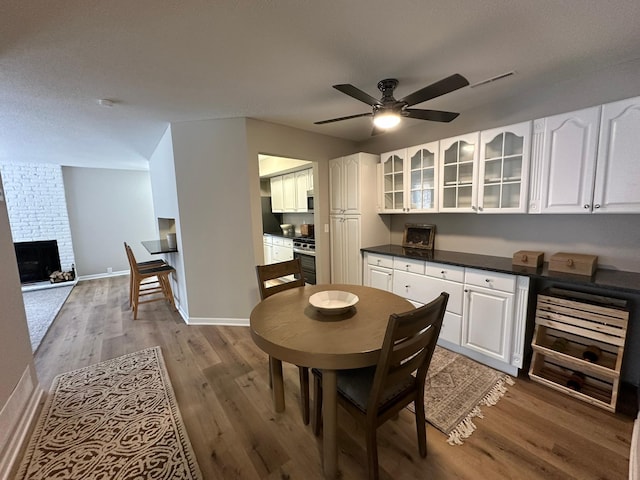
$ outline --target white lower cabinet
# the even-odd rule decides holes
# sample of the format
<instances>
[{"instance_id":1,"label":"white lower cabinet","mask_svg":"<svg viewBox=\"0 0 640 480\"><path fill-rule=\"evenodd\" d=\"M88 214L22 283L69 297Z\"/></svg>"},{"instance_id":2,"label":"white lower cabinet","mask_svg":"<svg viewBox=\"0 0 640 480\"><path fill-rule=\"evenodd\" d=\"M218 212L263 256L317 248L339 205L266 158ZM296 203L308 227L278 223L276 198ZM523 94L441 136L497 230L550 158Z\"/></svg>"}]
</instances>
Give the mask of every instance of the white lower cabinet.
<instances>
[{"instance_id":1,"label":"white lower cabinet","mask_svg":"<svg viewBox=\"0 0 640 480\"><path fill-rule=\"evenodd\" d=\"M513 293L502 292L474 286L465 286L465 298L462 331L462 346L466 347L503 362L509 362L512 318L513 310Z\"/></svg>"},{"instance_id":2,"label":"white lower cabinet","mask_svg":"<svg viewBox=\"0 0 640 480\"><path fill-rule=\"evenodd\" d=\"M526 324L529 278L525 277L393 256L381 255L365 252L365 265L364 284L387 290L390 284L392 292L405 298L417 307L433 300L442 292L449 293L449 298L438 343L449 349L470 357L480 362L513 375L517 374L523 363L525 328Z\"/></svg>"},{"instance_id":3,"label":"white lower cabinet","mask_svg":"<svg viewBox=\"0 0 640 480\"><path fill-rule=\"evenodd\" d=\"M293 259L293 240L289 238L277 237L273 237L272 254L272 263L276 263L291 260Z\"/></svg>"}]
</instances>

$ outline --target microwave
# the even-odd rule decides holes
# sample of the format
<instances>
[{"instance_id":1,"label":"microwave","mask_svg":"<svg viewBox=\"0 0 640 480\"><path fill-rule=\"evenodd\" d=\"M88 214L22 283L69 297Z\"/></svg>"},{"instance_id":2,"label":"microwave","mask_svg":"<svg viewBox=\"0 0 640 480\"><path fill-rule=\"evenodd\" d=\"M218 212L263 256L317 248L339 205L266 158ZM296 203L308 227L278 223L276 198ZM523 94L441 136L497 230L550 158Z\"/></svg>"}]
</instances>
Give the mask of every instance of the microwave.
<instances>
[{"instance_id":1,"label":"microwave","mask_svg":"<svg viewBox=\"0 0 640 480\"><path fill-rule=\"evenodd\" d=\"M309 212L313 212L314 210L314 197L312 193L311 193L307 195L307 211Z\"/></svg>"}]
</instances>

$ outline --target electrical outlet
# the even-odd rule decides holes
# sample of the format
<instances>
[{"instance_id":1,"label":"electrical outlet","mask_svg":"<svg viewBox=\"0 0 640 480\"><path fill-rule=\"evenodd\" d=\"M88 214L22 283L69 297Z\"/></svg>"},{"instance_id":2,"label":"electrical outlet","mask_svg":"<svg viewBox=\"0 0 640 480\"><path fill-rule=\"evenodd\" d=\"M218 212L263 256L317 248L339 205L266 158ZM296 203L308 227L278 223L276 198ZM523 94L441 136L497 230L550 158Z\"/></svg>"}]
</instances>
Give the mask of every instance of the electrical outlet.
<instances>
[{"instance_id":1,"label":"electrical outlet","mask_svg":"<svg viewBox=\"0 0 640 480\"><path fill-rule=\"evenodd\" d=\"M112 267L108 267L107 269L107 273L111 274L113 272Z\"/></svg>"},{"instance_id":2,"label":"electrical outlet","mask_svg":"<svg viewBox=\"0 0 640 480\"><path fill-rule=\"evenodd\" d=\"M329 224L324 224L324 233L329 233Z\"/></svg>"},{"instance_id":3,"label":"electrical outlet","mask_svg":"<svg viewBox=\"0 0 640 480\"><path fill-rule=\"evenodd\" d=\"M1 185L0 188L0 202L4 202L4 195Z\"/></svg>"}]
</instances>

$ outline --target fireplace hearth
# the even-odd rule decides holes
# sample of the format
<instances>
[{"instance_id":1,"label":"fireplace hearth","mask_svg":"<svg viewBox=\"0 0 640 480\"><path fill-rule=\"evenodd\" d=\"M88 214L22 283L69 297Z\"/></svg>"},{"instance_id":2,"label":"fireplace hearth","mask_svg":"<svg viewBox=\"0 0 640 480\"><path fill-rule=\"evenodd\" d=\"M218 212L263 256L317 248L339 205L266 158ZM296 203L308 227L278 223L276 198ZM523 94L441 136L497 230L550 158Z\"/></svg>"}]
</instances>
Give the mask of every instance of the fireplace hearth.
<instances>
[{"instance_id":1,"label":"fireplace hearth","mask_svg":"<svg viewBox=\"0 0 640 480\"><path fill-rule=\"evenodd\" d=\"M50 274L61 269L57 240L47 240L43 241L20 242L14 243L20 278L21 283L30 283L42 281L49 281Z\"/></svg>"}]
</instances>

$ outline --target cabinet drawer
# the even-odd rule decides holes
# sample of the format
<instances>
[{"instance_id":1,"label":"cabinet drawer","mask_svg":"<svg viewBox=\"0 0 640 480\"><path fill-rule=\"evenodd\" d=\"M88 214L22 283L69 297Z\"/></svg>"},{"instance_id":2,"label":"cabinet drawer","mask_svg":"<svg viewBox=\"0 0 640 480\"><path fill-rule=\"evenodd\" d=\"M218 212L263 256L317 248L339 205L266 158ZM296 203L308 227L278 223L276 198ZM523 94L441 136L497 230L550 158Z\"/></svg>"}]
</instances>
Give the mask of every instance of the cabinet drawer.
<instances>
[{"instance_id":1,"label":"cabinet drawer","mask_svg":"<svg viewBox=\"0 0 640 480\"><path fill-rule=\"evenodd\" d=\"M383 255L379 255L375 254L367 253L367 264L371 265L388 268L393 268L394 261L394 257Z\"/></svg>"},{"instance_id":2,"label":"cabinet drawer","mask_svg":"<svg viewBox=\"0 0 640 480\"><path fill-rule=\"evenodd\" d=\"M282 237L274 236L272 238L272 244L281 246L284 245L284 240L286 240Z\"/></svg>"},{"instance_id":3,"label":"cabinet drawer","mask_svg":"<svg viewBox=\"0 0 640 480\"><path fill-rule=\"evenodd\" d=\"M393 268L396 270L420 274L423 275L425 271L425 262L421 260L412 259L406 258L394 257L393 264Z\"/></svg>"},{"instance_id":4,"label":"cabinet drawer","mask_svg":"<svg viewBox=\"0 0 640 480\"><path fill-rule=\"evenodd\" d=\"M289 238L283 238L283 243L281 244L285 247L293 249L293 239Z\"/></svg>"},{"instance_id":5,"label":"cabinet drawer","mask_svg":"<svg viewBox=\"0 0 640 480\"><path fill-rule=\"evenodd\" d=\"M516 277L512 275L473 269L466 269L465 276L465 284L477 286L493 290L498 290L512 293L515 291Z\"/></svg>"},{"instance_id":6,"label":"cabinet drawer","mask_svg":"<svg viewBox=\"0 0 640 480\"><path fill-rule=\"evenodd\" d=\"M447 305L447 311L458 314L462 314L463 302L463 284L436 279L422 275L409 272L397 271L396 269L393 276L393 293L402 296L407 299L425 304L432 301L443 291L447 292L450 296Z\"/></svg>"},{"instance_id":7,"label":"cabinet drawer","mask_svg":"<svg viewBox=\"0 0 640 480\"><path fill-rule=\"evenodd\" d=\"M452 343L456 345L460 345L462 322L461 315L451 313L447 311L445 313L443 322L439 338L447 341Z\"/></svg>"},{"instance_id":8,"label":"cabinet drawer","mask_svg":"<svg viewBox=\"0 0 640 480\"><path fill-rule=\"evenodd\" d=\"M426 275L433 277L456 282L464 283L464 267L457 266L451 265L427 262L425 270Z\"/></svg>"}]
</instances>

